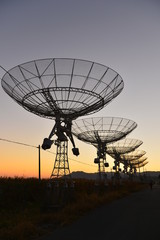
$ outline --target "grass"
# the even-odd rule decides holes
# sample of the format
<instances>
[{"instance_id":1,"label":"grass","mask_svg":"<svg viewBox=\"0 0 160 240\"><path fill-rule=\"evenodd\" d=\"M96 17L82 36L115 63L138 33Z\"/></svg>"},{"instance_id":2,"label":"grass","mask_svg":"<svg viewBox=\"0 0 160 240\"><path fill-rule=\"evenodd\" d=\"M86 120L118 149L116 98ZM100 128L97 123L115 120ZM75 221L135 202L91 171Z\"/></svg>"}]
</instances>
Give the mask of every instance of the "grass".
<instances>
[{"instance_id":1,"label":"grass","mask_svg":"<svg viewBox=\"0 0 160 240\"><path fill-rule=\"evenodd\" d=\"M126 181L121 184L113 185L112 181L109 182L107 187L102 184L96 186L94 180L75 180L75 188L70 188L66 189L62 187L52 189L47 187L48 180L41 180L39 183L38 179L30 178L26 179L22 178L0 178L0 240L22 240L35 239L42 235L46 234L51 231L52 231L58 227L66 225L71 223L83 215L86 214L93 209L111 202L115 200L128 195L131 193L149 187L145 184L136 182Z\"/></svg>"}]
</instances>

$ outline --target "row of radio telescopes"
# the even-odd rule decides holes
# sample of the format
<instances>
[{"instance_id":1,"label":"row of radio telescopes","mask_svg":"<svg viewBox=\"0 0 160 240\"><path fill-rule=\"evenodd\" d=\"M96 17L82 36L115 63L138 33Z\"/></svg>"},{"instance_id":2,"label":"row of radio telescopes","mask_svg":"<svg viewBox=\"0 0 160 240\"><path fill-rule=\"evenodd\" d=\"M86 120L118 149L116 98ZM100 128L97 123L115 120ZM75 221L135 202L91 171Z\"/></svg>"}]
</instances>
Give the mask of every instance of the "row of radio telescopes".
<instances>
[{"instance_id":1,"label":"row of radio telescopes","mask_svg":"<svg viewBox=\"0 0 160 240\"><path fill-rule=\"evenodd\" d=\"M110 68L101 64L90 61L77 59L61 58L49 58L36 60L21 64L7 71L2 67L5 73L1 81L2 87L6 93L25 109L41 117L52 119L54 120L54 125L52 130L48 137L44 139L42 146L44 150L49 149L54 142L57 149L53 170L51 174L51 179L67 178L70 174L68 155L68 140L70 140L73 146L72 151L74 155L79 156L79 150L75 145L74 136L81 140L94 146L97 150L97 157L93 160L98 166L99 180L105 179L105 167L110 166L106 160L106 153L114 158L114 163L115 177L121 171L120 166L121 162L124 166L123 172L127 173L129 168L130 173L136 172L137 168L143 167L148 163L145 156L146 152L142 150L137 150L139 146L144 142L140 140L125 137L137 127L137 123L128 119L117 117L95 117L89 118L84 116L98 112L119 95L123 89L124 85L123 79L117 72Z\"/></svg>"}]
</instances>

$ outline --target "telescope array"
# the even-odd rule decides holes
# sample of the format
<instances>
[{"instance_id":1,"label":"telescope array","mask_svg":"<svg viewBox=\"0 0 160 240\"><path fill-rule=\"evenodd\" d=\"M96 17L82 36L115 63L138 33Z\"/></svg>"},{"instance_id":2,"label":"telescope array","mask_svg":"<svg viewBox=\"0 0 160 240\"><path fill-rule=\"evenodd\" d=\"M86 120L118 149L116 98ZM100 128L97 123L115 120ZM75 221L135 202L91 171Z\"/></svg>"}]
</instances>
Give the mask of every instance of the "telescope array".
<instances>
[{"instance_id":1,"label":"telescope array","mask_svg":"<svg viewBox=\"0 0 160 240\"><path fill-rule=\"evenodd\" d=\"M91 144L97 148L97 158L94 159L94 163L98 164L98 168L99 178L100 181L106 178L105 171L105 167L109 167L109 165L107 161L106 162L107 145L112 142L114 142L125 137L128 134L134 130L137 126L137 125L134 121L127 119L123 118L109 117L104 117L98 118L87 118L73 121L72 130L72 132L78 139Z\"/></svg>"},{"instance_id":2,"label":"telescope array","mask_svg":"<svg viewBox=\"0 0 160 240\"><path fill-rule=\"evenodd\" d=\"M105 167L110 166L106 160L106 153L115 158L115 162L126 164L129 160L131 168L137 168L147 163L145 162L140 162L140 158L145 152L137 154L132 151L141 145L143 141L132 139L128 139L122 140L138 126L134 121L127 119L114 117L86 118L77 120L77 118L98 112L112 101L116 97L120 94L124 87L124 83L122 77L115 71L107 66L101 64L86 60L66 58L48 58L44 59L33 60L29 62L20 64L7 71L2 67L5 73L1 81L2 88L10 97L26 110L41 117L54 120L54 125L48 137L44 138L42 145L42 150L50 149L53 143L56 145L56 156L50 179L64 179L71 178L68 157L68 140L70 140L73 146L72 151L74 155L79 156L79 149L76 147L73 135L77 137L78 139L91 144L97 148L97 157L94 161L98 166L99 178L102 179L105 174ZM117 164L116 169L117 172Z\"/></svg>"}]
</instances>

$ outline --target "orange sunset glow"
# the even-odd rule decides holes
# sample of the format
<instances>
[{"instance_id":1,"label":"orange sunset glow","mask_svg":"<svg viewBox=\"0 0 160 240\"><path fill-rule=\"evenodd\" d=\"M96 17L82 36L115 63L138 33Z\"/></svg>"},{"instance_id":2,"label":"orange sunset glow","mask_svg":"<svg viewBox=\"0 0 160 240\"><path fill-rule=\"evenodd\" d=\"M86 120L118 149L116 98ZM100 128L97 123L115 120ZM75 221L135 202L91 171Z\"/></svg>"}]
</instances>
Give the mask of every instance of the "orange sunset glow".
<instances>
[{"instance_id":1,"label":"orange sunset glow","mask_svg":"<svg viewBox=\"0 0 160 240\"><path fill-rule=\"evenodd\" d=\"M81 1L72 4L50 1L46 4L42 1L32 5L29 2L19 1L2 2L0 18L1 22L1 41L0 45L1 55L1 59L0 78L2 79L6 72L15 67L28 62L40 59L59 58L82 59L94 63L95 67L92 75L98 76L103 66L107 66L110 70L113 69L123 79L124 87L120 93L110 102L101 109L96 112L92 112L79 117L118 117L130 119L137 123L137 128L126 137L138 139L144 142L139 148L145 151L148 163L141 171L160 171L159 148L159 138L160 134L159 125L160 120L159 107L160 98L159 91L160 84L159 77L159 60L160 56L159 47L160 38L159 23L159 9L156 5L155 1L150 1L133 4L124 0L125 4L116 3L116 4L96 1L90 5L89 2L85 2L85 11ZM54 125L55 121L50 119L46 119L26 110L12 99L16 87L10 97L1 86L0 89L0 107L1 111L0 138L0 176L11 176L38 177L38 145L42 146L43 139L48 137ZM68 152L70 171L82 171L90 173L97 172L97 165L94 164L94 159L97 155L97 151L95 147L79 140L74 137L75 142L80 152L79 156L73 155L71 142L69 142ZM56 155L48 152L41 149L41 174L42 178L49 178L53 168ZM105 171L112 171L114 159L107 155L109 166ZM72 67L68 68L72 75L74 71L79 73L72 60ZM35 146L35 148L5 141L3 139ZM56 154L56 146L53 144L50 151ZM91 88L95 81L92 79L87 86ZM89 76L89 70L80 75L86 74L86 80ZM66 88L67 86L67 77L64 82ZM78 68L82 71L84 64ZM76 82L80 84L81 78ZM111 73L107 78L115 74ZM19 71L17 77L21 76ZM69 85L72 86L72 80ZM28 67L30 70L30 63Z\"/></svg>"}]
</instances>

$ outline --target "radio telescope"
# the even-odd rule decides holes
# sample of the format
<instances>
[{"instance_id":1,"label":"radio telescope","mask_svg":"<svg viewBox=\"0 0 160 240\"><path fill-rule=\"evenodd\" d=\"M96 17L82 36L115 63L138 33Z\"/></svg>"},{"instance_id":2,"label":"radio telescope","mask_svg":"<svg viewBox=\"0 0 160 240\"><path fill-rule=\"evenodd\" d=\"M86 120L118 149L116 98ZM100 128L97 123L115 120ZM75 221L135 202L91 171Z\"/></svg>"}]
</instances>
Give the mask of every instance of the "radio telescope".
<instances>
[{"instance_id":1,"label":"radio telescope","mask_svg":"<svg viewBox=\"0 0 160 240\"><path fill-rule=\"evenodd\" d=\"M79 156L79 151L75 145L71 130L72 126L72 120L84 115L86 115L97 112L105 106L118 95L119 95L124 86L121 76L115 71L108 67L101 64L85 60L64 58L49 58L45 59L35 60L21 64L7 71L2 67L6 72L1 81L3 90L20 105L28 111L42 117L55 120L55 123L49 137L44 139L42 146L44 150L49 149L54 142L57 147L57 151L53 170L50 178L58 178L62 176L67 176L70 172L68 158L68 139L70 140L73 146L72 150L74 155ZM56 140L50 139L54 136Z\"/></svg>"},{"instance_id":2,"label":"radio telescope","mask_svg":"<svg viewBox=\"0 0 160 240\"><path fill-rule=\"evenodd\" d=\"M129 165L129 163L135 161L139 159L147 153L143 150L137 150L137 149L129 153L123 154L122 153L119 157L119 161L123 164L124 164L124 171L122 172L127 173L127 169Z\"/></svg>"},{"instance_id":3,"label":"radio telescope","mask_svg":"<svg viewBox=\"0 0 160 240\"><path fill-rule=\"evenodd\" d=\"M94 159L94 163L98 164L99 181L100 180L105 177L105 167L109 166L108 162L106 162L107 144L121 139L134 130L137 126L137 125L134 121L127 119L116 117L97 117L93 118L87 118L75 120L73 121L72 132L78 139L91 144L97 148L97 158Z\"/></svg>"},{"instance_id":4,"label":"radio telescope","mask_svg":"<svg viewBox=\"0 0 160 240\"><path fill-rule=\"evenodd\" d=\"M136 166L136 164L131 167L134 169L134 173L138 172L137 171L137 168L139 168L139 172L140 172L140 168L146 166L144 165L148 164L148 161L144 161L143 163L138 163Z\"/></svg>"},{"instance_id":5,"label":"radio telescope","mask_svg":"<svg viewBox=\"0 0 160 240\"><path fill-rule=\"evenodd\" d=\"M120 156L121 154L125 154L133 151L139 147L143 142L141 140L129 138L125 138L125 139L120 140L110 144L107 147L107 152L110 156L114 158L115 161L114 162L115 166L114 164L113 169L114 169L116 174L117 174L121 171L120 166L120 162L121 158Z\"/></svg>"},{"instance_id":6,"label":"radio telescope","mask_svg":"<svg viewBox=\"0 0 160 240\"><path fill-rule=\"evenodd\" d=\"M130 169L131 173L133 169L135 174L137 172L137 168L139 168L139 172L140 172L140 168L146 165L148 162L146 162L147 158L148 157L143 156L138 159L131 161L128 162L128 167L130 167Z\"/></svg>"}]
</instances>

